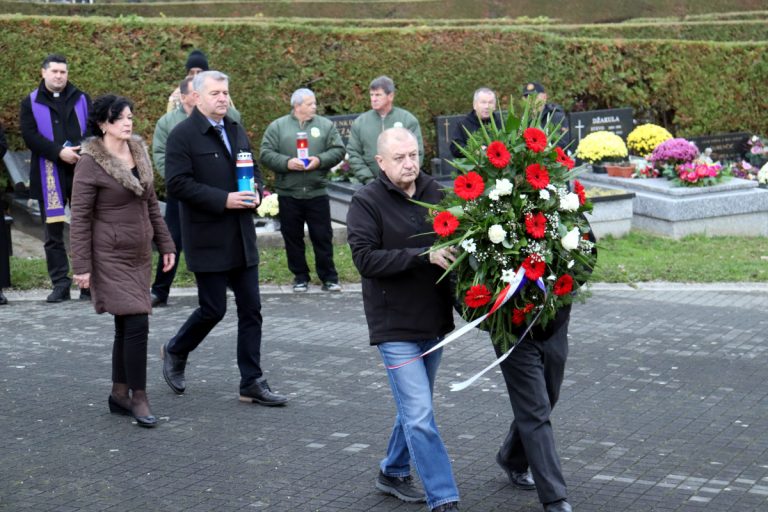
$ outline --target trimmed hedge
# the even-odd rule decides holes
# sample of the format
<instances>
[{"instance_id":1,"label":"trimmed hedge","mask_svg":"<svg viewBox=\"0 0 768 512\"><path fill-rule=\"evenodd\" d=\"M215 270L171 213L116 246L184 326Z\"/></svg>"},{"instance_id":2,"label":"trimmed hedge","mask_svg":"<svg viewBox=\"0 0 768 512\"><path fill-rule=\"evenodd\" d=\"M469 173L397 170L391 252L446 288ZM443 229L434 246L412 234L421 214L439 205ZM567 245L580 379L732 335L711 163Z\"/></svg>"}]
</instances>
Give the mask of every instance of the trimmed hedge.
<instances>
[{"instance_id":1,"label":"trimmed hedge","mask_svg":"<svg viewBox=\"0 0 768 512\"><path fill-rule=\"evenodd\" d=\"M320 1L238 1L222 2L200 1L175 2L107 3L100 0L95 4L44 4L25 2L1 2L0 9L2 13L103 16L136 15L150 17L196 17L211 18L260 16L265 17L290 17L301 16L317 18L348 19L372 18L377 19L465 19L533 17L541 16L576 23L615 22L643 16L693 16L716 12L750 11L765 8L764 0L645 0L641 2L633 0L517 0L513 2L508 0L403 0L369 2L364 0Z\"/></svg>"},{"instance_id":2,"label":"trimmed hedge","mask_svg":"<svg viewBox=\"0 0 768 512\"><path fill-rule=\"evenodd\" d=\"M501 93L504 105L518 96L522 82L540 80L551 90L550 98L570 110L633 106L640 121L658 122L682 137L730 130L768 133L768 81L767 43L734 43L567 38L509 27L356 29L307 25L222 22L193 23L177 20L160 20L80 18L0 17L0 67L7 78L0 92L0 119L16 147L22 145L18 136L18 102L38 83L40 62L47 53L57 51L70 57L71 80L93 96L111 91L130 96L136 103L136 129L150 139L155 121L162 115L169 92L184 75L183 64L191 48L204 48L212 65L230 74L232 95L256 147L268 122L287 112L291 91L307 85L316 91L322 114L336 114L366 111L369 107L367 84L378 74L392 75L398 86L396 103L413 112L422 121L428 158L434 154L435 132L433 116L469 111L472 91L483 84Z\"/></svg>"},{"instance_id":3,"label":"trimmed hedge","mask_svg":"<svg viewBox=\"0 0 768 512\"><path fill-rule=\"evenodd\" d=\"M670 39L681 40L735 42L737 41L750 42L768 41L768 19L736 20L729 19L721 21L677 22L663 21L638 23L632 22L617 24L583 25L553 25L529 28L541 32L565 36L570 36L613 39L617 38L634 39Z\"/></svg>"}]
</instances>

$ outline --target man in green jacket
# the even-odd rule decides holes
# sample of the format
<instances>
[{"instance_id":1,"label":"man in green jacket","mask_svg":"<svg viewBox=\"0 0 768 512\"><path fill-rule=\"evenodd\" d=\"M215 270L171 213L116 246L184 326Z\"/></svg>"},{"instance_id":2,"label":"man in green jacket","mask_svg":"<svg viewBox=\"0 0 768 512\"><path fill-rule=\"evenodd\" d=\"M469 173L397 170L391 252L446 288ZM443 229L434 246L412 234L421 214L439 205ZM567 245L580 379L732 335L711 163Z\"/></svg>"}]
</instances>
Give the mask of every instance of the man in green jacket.
<instances>
[{"instance_id":1,"label":"man in green jacket","mask_svg":"<svg viewBox=\"0 0 768 512\"><path fill-rule=\"evenodd\" d=\"M350 167L357 179L362 183L367 183L378 177L380 170L375 158L377 151L377 138L384 130L395 127L403 127L411 131L416 137L418 145L420 167L423 162L423 140L418 120L408 111L393 105L395 90L394 82L388 76L380 76L372 81L369 87L371 110L357 117L352 125L347 149Z\"/></svg>"},{"instance_id":2,"label":"man in green jacket","mask_svg":"<svg viewBox=\"0 0 768 512\"><path fill-rule=\"evenodd\" d=\"M305 258L304 225L306 221L315 256L316 269L324 291L335 292L341 291L333 258L332 232L329 199L326 188L328 171L344 158L345 150L341 136L332 121L316 114L317 106L315 95L311 90L304 88L294 91L291 97L291 113L273 121L265 131L260 150L260 163L275 173L275 188L278 195L279 216L289 269L294 275L293 292L307 292L309 282L309 269ZM300 156L297 152L297 137L299 133L303 134L308 154Z\"/></svg>"},{"instance_id":3,"label":"man in green jacket","mask_svg":"<svg viewBox=\"0 0 768 512\"><path fill-rule=\"evenodd\" d=\"M195 75L190 75L179 83L179 106L163 115L157 122L153 136L152 147L152 155L156 170L161 177L165 178L165 167L166 145L169 134L179 123L187 118L194 108L196 99L192 92L192 82ZM166 193L166 200L165 221L176 247L177 252L173 268L165 273L162 268L162 258L159 259L154 282L151 287L151 293L152 307L166 306L171 286L175 277L182 248L178 201ZM227 112L227 116L240 123L240 113L231 105Z\"/></svg>"}]
</instances>

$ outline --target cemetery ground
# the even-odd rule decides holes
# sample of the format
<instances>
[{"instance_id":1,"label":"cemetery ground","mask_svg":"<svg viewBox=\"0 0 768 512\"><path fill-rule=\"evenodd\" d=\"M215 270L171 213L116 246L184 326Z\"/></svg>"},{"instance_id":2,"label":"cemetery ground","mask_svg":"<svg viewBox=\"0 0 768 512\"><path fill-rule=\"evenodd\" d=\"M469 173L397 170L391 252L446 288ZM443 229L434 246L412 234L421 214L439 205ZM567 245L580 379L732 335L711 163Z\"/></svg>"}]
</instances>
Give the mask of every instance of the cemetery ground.
<instances>
[{"instance_id":1,"label":"cemetery ground","mask_svg":"<svg viewBox=\"0 0 768 512\"><path fill-rule=\"evenodd\" d=\"M660 281L702 283L723 282L768 282L768 248L763 237L708 237L697 235L675 240L633 230L628 236L621 238L605 237L598 242L599 253L598 264L594 274L594 281L612 283L631 283ZM26 290L49 287L41 240L13 228L14 256L11 260L13 290L9 291L12 298L14 290ZM291 284L292 276L288 270L284 250L280 247L272 247L260 242L260 276L263 283L281 285ZM352 261L348 245L335 245L335 261L342 283L357 283L360 279ZM182 255L178 273L173 285L181 287L195 287L194 276L188 271ZM307 262L313 269L314 258L308 243Z\"/></svg>"},{"instance_id":2,"label":"cemetery ground","mask_svg":"<svg viewBox=\"0 0 768 512\"><path fill-rule=\"evenodd\" d=\"M236 319L231 297L227 316L189 358L187 393L176 397L161 379L160 346L173 334L197 304L193 289L175 289L169 306L152 314L148 368L148 392L161 426L153 430L137 428L130 419L108 413L112 324L111 315L95 315L90 304L74 300L53 306L44 302L46 290L17 293L9 305L0 308L0 454L0 511L76 511L421 511L423 505L409 505L375 491L373 483L395 413L385 373L375 349L369 346L358 285L349 285L342 294L324 294L316 287L307 295L295 295L265 284L263 362L271 387L291 397L286 408L266 408L238 402L234 339ZM569 330L570 354L561 399L552 417L571 502L577 512L719 511L759 511L768 509L768 403L765 331L768 285L743 283L736 285L595 285L587 302L575 305ZM512 417L501 374L492 371L465 392L450 392L449 383L466 378L492 361L493 353L486 333L475 331L446 347L435 393L436 417L451 458L462 498L462 510L475 512L540 511L535 492L513 490L493 460Z\"/></svg>"}]
</instances>

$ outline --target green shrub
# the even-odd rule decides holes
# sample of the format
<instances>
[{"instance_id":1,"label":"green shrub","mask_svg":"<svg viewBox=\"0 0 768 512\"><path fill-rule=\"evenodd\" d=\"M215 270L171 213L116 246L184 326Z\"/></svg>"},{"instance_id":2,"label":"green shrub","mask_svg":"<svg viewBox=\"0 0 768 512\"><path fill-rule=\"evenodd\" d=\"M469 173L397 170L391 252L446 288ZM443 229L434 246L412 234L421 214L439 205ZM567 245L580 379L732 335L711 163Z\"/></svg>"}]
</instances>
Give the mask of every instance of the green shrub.
<instances>
[{"instance_id":1,"label":"green shrub","mask_svg":"<svg viewBox=\"0 0 768 512\"><path fill-rule=\"evenodd\" d=\"M766 43L737 43L577 38L538 33L528 28L488 26L464 27L350 28L303 24L220 21L198 22L153 19L55 18L0 16L0 67L7 78L0 90L0 119L14 147L18 147L18 103L38 83L40 62L52 50L70 57L71 81L93 96L111 91L127 95L136 102L136 130L150 141L155 121L163 114L169 92L183 76L186 56L193 47L207 51L212 68L220 68L232 77L231 92L256 149L268 122L287 112L291 91L307 85L316 92L322 115L359 112L369 109L367 85L373 77L384 73L394 77L397 87L396 103L414 113L422 122L427 158L434 155L436 115L469 111L472 92L481 84L498 90L505 106L519 95L522 82L540 80L550 90L550 100L560 103L568 110L632 106L639 121L662 124L679 137L740 130L768 134L768 95Z\"/></svg>"}]
</instances>

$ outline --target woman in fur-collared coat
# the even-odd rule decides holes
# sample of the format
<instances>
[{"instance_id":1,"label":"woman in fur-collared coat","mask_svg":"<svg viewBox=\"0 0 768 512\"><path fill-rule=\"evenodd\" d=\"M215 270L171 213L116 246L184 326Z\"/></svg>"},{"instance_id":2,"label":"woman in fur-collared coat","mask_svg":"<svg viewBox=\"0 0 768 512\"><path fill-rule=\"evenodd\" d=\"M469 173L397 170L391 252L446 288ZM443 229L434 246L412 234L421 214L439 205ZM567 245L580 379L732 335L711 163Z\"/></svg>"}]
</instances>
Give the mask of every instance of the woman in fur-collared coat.
<instances>
[{"instance_id":1,"label":"woman in fur-collared coat","mask_svg":"<svg viewBox=\"0 0 768 512\"><path fill-rule=\"evenodd\" d=\"M146 392L147 339L149 330L148 316L151 312L150 285L152 266L152 241L156 243L163 258L164 270L173 267L175 248L160 211L153 186L153 171L144 142L132 133L133 114L131 102L123 97L108 95L95 99L89 118L89 128L95 135L82 143L81 156L76 166L73 189L70 234L74 280L81 288L90 288L96 313L110 312L115 318L115 334L112 357L112 391L108 399L110 412L134 416L139 426L152 427L158 423L150 410Z\"/></svg>"}]
</instances>

